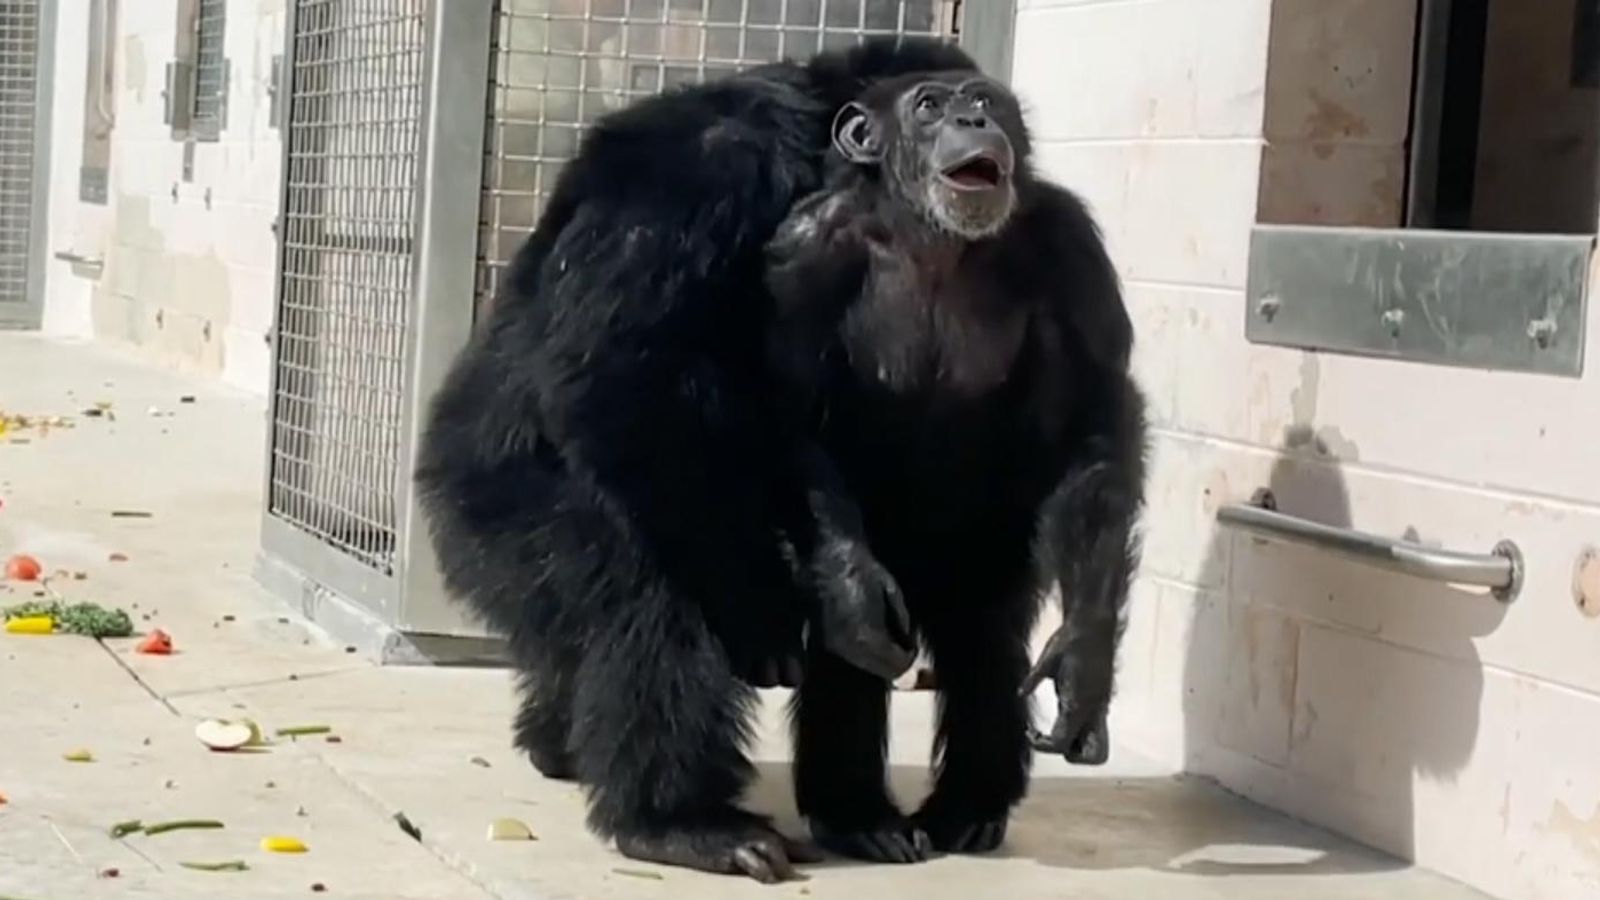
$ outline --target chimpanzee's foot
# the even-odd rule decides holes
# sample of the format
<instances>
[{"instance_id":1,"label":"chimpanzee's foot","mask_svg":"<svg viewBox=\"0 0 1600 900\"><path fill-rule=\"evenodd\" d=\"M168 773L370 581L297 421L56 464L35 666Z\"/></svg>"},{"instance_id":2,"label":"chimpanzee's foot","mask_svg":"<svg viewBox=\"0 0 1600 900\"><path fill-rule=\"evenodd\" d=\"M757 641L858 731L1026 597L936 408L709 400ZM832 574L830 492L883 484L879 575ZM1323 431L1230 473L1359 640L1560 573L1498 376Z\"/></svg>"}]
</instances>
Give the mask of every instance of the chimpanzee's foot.
<instances>
[{"instance_id":1,"label":"chimpanzee's foot","mask_svg":"<svg viewBox=\"0 0 1600 900\"><path fill-rule=\"evenodd\" d=\"M802 878L793 864L821 861L821 855L812 848L784 837L758 816L736 813L729 821L711 825L690 825L647 834L628 833L617 835L617 847L623 855L639 860L721 874L746 876L767 884Z\"/></svg>"}]
</instances>

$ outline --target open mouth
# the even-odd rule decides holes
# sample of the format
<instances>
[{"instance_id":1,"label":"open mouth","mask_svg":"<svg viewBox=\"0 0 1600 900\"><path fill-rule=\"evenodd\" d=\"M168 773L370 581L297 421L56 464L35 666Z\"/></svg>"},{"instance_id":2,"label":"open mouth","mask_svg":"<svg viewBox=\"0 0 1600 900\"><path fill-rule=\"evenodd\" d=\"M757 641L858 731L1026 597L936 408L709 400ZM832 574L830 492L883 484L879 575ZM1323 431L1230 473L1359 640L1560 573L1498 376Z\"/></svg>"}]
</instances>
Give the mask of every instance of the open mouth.
<instances>
[{"instance_id":1,"label":"open mouth","mask_svg":"<svg viewBox=\"0 0 1600 900\"><path fill-rule=\"evenodd\" d=\"M943 177L956 187L967 190L987 190L999 187L1005 176L1005 171L998 161L988 155L978 155L943 171Z\"/></svg>"}]
</instances>

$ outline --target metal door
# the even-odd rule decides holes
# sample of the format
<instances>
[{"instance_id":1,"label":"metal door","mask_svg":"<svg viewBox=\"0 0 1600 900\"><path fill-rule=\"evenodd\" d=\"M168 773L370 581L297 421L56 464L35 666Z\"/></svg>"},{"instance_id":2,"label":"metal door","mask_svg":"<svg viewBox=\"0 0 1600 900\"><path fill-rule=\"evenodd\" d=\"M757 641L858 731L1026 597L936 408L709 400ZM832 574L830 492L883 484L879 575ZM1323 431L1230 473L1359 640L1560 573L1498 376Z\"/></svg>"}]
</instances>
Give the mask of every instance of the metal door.
<instances>
[{"instance_id":1,"label":"metal door","mask_svg":"<svg viewBox=\"0 0 1600 900\"><path fill-rule=\"evenodd\" d=\"M638 96L784 56L799 58L873 34L947 34L966 23L978 47L1008 47L1011 3L982 4L982 14L963 14L960 0L499 0L492 4L428 0L381 0L355 5L327 0L293 0L290 4L285 169L263 572L280 592L295 591L309 609L332 594L396 633L483 637L446 601L408 482L412 452L426 405L503 267L532 228L544 198L588 123ZM1003 56L990 52L983 62L1003 75Z\"/></svg>"},{"instance_id":2,"label":"metal door","mask_svg":"<svg viewBox=\"0 0 1600 900\"><path fill-rule=\"evenodd\" d=\"M43 300L48 170L48 145L54 8L40 0L0 0L0 328L36 328L40 324Z\"/></svg>"},{"instance_id":3,"label":"metal door","mask_svg":"<svg viewBox=\"0 0 1600 900\"><path fill-rule=\"evenodd\" d=\"M379 610L393 605L397 539L397 497L402 489L401 446L406 347L414 295L414 242L422 135L427 0L350 3L333 0L296 0L290 7L283 191L278 227L280 240L265 548L335 593Z\"/></svg>"}]
</instances>

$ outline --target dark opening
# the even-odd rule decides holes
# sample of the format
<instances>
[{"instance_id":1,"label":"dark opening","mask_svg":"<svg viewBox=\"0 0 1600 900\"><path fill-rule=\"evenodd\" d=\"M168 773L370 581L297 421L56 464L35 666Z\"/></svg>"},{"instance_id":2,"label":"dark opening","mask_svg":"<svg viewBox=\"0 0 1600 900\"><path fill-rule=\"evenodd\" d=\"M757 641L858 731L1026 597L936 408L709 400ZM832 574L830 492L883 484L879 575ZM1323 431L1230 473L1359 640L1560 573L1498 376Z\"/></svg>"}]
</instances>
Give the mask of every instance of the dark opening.
<instances>
[{"instance_id":1,"label":"dark opening","mask_svg":"<svg viewBox=\"0 0 1600 900\"><path fill-rule=\"evenodd\" d=\"M1600 0L1420 0L1416 44L1406 220L1411 227L1526 232L1593 233L1600 218Z\"/></svg>"}]
</instances>

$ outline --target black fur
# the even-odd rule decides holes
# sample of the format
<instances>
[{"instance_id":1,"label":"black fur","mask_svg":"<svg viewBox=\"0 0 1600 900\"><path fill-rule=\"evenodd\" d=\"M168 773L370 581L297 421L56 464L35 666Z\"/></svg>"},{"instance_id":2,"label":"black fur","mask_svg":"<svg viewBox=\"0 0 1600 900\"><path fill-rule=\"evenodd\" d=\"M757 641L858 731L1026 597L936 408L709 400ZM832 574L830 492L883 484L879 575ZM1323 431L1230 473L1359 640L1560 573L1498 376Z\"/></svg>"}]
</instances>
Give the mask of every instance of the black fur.
<instances>
[{"instance_id":1,"label":"black fur","mask_svg":"<svg viewBox=\"0 0 1600 900\"><path fill-rule=\"evenodd\" d=\"M865 94L857 121L841 121L843 161L825 189L799 203L770 246L769 281L778 309L770 350L804 430L799 457L811 492L811 564L825 573L841 553L882 566L898 584L917 636L932 653L940 700L935 789L916 815L905 817L885 790L886 684L814 650L795 707L797 803L823 844L850 855L894 863L924 859L930 848L961 853L992 849L1003 840L1011 811L1026 791L1033 744L1081 763L1102 763L1121 615L1138 552L1133 528L1142 502L1145 436L1142 398L1127 372L1133 332L1100 234L1080 200L1029 170L1027 133L1014 97L997 85L973 86L971 73L886 81ZM994 190L955 189L930 159L965 160L974 147L990 148L1000 177ZM1027 641L1051 577L1063 588L1065 624L1032 674ZM1051 735L1032 734L1026 693L1045 677L1054 678L1062 707ZM938 121L910 113L933 81L958 91Z\"/></svg>"},{"instance_id":2,"label":"black fur","mask_svg":"<svg viewBox=\"0 0 1600 900\"><path fill-rule=\"evenodd\" d=\"M796 851L759 818L734 807L752 772L744 751L752 683L792 682L810 603L797 588L777 533L781 497L773 483L786 457L775 438L762 346L771 304L763 284L763 247L798 198L820 187L832 113L872 81L910 71L971 67L971 59L948 44L878 41L802 64L781 63L642 101L595 124L557 183L539 225L512 265L506 286L433 402L415 474L447 587L508 640L524 696L515 741L548 776L578 778L589 794L589 825L636 857L771 880L785 876Z\"/></svg>"}]
</instances>

